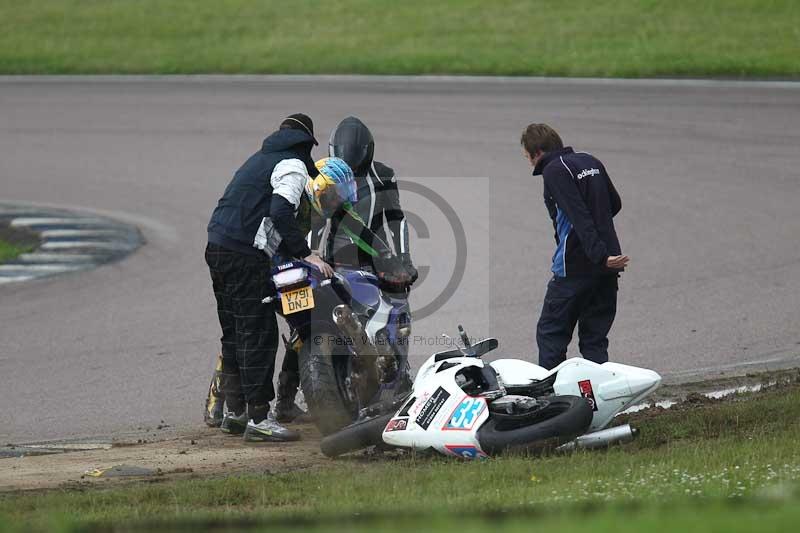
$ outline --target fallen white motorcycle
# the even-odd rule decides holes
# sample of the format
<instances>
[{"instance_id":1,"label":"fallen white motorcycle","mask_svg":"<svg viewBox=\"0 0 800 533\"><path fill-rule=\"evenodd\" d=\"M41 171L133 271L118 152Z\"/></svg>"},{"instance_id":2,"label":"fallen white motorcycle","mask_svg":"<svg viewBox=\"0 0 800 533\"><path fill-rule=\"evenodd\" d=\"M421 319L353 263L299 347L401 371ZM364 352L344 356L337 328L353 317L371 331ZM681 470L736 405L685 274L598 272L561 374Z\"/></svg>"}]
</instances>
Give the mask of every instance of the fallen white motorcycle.
<instances>
[{"instance_id":1,"label":"fallen white motorcycle","mask_svg":"<svg viewBox=\"0 0 800 533\"><path fill-rule=\"evenodd\" d=\"M463 329L459 326L464 347L434 354L419 369L410 394L395 411L363 419L323 439L321 447L324 454L331 457L376 445L418 450L432 449L444 454L467 458L481 458L511 450L532 450L551 448L595 447L632 439L636 431L627 425L604 429L619 412L643 400L659 386L662 378L654 371L611 362L599 364L580 358L569 359L551 370L518 359L501 359L486 364L480 357L499 346L498 340L490 338L471 345Z\"/></svg>"}]
</instances>

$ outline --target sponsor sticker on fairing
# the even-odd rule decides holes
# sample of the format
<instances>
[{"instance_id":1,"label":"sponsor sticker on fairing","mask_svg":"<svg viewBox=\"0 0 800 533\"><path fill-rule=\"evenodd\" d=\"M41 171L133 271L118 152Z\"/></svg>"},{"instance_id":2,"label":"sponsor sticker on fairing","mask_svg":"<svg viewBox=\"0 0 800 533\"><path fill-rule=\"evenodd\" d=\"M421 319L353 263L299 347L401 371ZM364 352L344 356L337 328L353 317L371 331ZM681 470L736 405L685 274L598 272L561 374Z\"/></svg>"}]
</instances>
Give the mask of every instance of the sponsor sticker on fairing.
<instances>
[{"instance_id":1,"label":"sponsor sticker on fairing","mask_svg":"<svg viewBox=\"0 0 800 533\"><path fill-rule=\"evenodd\" d=\"M427 430L437 414L441 409L450 396L450 395L444 388L439 387L431 396L423 406L415 421L421 427L426 430Z\"/></svg>"},{"instance_id":2,"label":"sponsor sticker on fairing","mask_svg":"<svg viewBox=\"0 0 800 533\"><path fill-rule=\"evenodd\" d=\"M445 449L451 454L455 456L467 459L483 459L489 457L484 452L475 446L471 445L445 445Z\"/></svg>"},{"instance_id":3,"label":"sponsor sticker on fairing","mask_svg":"<svg viewBox=\"0 0 800 533\"><path fill-rule=\"evenodd\" d=\"M384 432L402 431L407 429L408 418L395 418L397 419L392 419L388 422Z\"/></svg>"},{"instance_id":4,"label":"sponsor sticker on fairing","mask_svg":"<svg viewBox=\"0 0 800 533\"><path fill-rule=\"evenodd\" d=\"M414 400L411 405L409 409L409 414L412 416L416 416L421 410L428 398L430 398L430 392L425 391L420 394L418 399Z\"/></svg>"},{"instance_id":5,"label":"sponsor sticker on fairing","mask_svg":"<svg viewBox=\"0 0 800 533\"><path fill-rule=\"evenodd\" d=\"M593 391L593 388L590 380L584 380L578 382L579 389L581 394L589 403L593 411L598 411L597 405Z\"/></svg>"}]
</instances>

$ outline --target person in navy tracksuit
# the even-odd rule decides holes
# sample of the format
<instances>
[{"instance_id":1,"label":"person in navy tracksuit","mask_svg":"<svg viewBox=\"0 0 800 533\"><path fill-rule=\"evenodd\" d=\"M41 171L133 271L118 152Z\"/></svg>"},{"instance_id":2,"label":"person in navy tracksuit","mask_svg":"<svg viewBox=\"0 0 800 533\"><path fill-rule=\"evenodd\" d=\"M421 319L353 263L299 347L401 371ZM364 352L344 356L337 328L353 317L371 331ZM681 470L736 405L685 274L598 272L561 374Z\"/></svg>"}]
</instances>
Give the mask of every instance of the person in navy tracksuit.
<instances>
[{"instance_id":1,"label":"person in navy tracksuit","mask_svg":"<svg viewBox=\"0 0 800 533\"><path fill-rule=\"evenodd\" d=\"M554 225L557 247L551 264L553 276L548 285L536 333L540 366L550 369L564 361L576 324L578 329L580 352L584 358L599 363L608 362L608 334L615 318L619 275L630 259L622 253L612 218L621 210L621 200L602 163L594 156L565 147L557 132L545 124L530 124L521 136L523 154L534 168L533 175L542 175L544 183L544 201Z\"/></svg>"}]
</instances>

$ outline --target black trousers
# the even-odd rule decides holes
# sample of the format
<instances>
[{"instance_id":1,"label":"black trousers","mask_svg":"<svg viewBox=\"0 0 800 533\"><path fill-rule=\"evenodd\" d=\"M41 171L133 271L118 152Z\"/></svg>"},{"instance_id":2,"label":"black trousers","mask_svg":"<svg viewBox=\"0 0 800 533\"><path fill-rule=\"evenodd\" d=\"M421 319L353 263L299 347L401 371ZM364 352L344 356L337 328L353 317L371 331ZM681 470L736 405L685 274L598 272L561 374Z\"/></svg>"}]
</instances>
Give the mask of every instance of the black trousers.
<instances>
[{"instance_id":1,"label":"black trousers","mask_svg":"<svg viewBox=\"0 0 800 533\"><path fill-rule=\"evenodd\" d=\"M576 324L578 325L579 345L580 353L584 358L599 363L608 362L608 335L616 314L618 283L618 275L588 277L553 277L548 285L536 335L539 352L539 365L550 370L565 360L568 346L572 338Z\"/></svg>"},{"instance_id":2,"label":"black trousers","mask_svg":"<svg viewBox=\"0 0 800 533\"><path fill-rule=\"evenodd\" d=\"M253 256L237 252L209 243L204 254L210 271L222 333L222 359L221 386L229 409L241 414L246 402L251 417L257 421L267 414L269 402L274 399L273 377L278 341L278 328L273 304L264 304L261 300L273 293L268 256Z\"/></svg>"}]
</instances>

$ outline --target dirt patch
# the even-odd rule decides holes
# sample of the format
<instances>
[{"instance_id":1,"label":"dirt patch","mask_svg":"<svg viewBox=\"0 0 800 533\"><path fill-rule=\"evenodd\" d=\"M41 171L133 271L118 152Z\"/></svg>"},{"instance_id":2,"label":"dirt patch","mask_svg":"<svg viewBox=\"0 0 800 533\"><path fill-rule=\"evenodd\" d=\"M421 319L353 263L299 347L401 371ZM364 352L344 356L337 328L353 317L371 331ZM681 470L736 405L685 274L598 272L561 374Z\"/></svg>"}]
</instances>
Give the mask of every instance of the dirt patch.
<instances>
[{"instance_id":1,"label":"dirt patch","mask_svg":"<svg viewBox=\"0 0 800 533\"><path fill-rule=\"evenodd\" d=\"M115 442L110 448L43 455L33 455L0 459L0 492L61 488L83 488L114 485L133 481L157 482L171 479L204 478L237 474L260 474L307 468L330 462L320 453L318 432L312 425L296 425L303 437L301 441L292 443L245 443L242 438L225 434L215 429L204 429L167 440L151 442ZM125 470L136 472L135 467L147 472L145 476L96 474L124 464Z\"/></svg>"},{"instance_id":2,"label":"dirt patch","mask_svg":"<svg viewBox=\"0 0 800 533\"><path fill-rule=\"evenodd\" d=\"M704 402L710 399L704 396L709 393L729 391L731 394L740 389L752 388L756 389L773 387L800 383L800 369L796 368L776 370L732 376L682 383L672 383L664 385L648 398L648 402L656 403L664 401L675 401L680 402L692 398L698 402Z\"/></svg>"}]
</instances>

